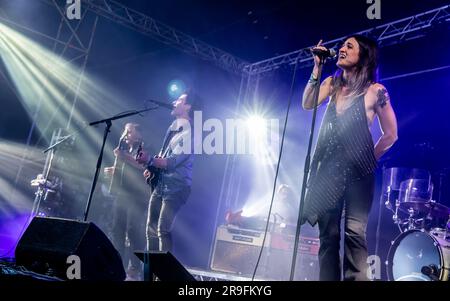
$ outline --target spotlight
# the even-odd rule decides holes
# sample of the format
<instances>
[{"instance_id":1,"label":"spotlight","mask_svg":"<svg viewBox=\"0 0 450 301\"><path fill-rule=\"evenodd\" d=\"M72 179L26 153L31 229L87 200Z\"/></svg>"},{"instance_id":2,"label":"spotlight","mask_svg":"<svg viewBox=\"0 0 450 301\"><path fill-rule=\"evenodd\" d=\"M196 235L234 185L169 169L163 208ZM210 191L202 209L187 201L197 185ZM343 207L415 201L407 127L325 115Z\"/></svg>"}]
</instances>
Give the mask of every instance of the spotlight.
<instances>
[{"instance_id":1,"label":"spotlight","mask_svg":"<svg viewBox=\"0 0 450 301\"><path fill-rule=\"evenodd\" d=\"M178 98L181 94L185 92L186 88L186 87L183 81L179 80L171 80L173 81L169 82L167 89L169 96L173 99L174 99Z\"/></svg>"},{"instance_id":2,"label":"spotlight","mask_svg":"<svg viewBox=\"0 0 450 301\"><path fill-rule=\"evenodd\" d=\"M248 131L253 135L258 138L264 138L266 134L267 130L267 120L262 117L258 115L251 115L247 118L246 122Z\"/></svg>"},{"instance_id":3,"label":"spotlight","mask_svg":"<svg viewBox=\"0 0 450 301\"><path fill-rule=\"evenodd\" d=\"M178 86L176 84L172 84L170 87L170 92L173 93L177 92L178 90Z\"/></svg>"}]
</instances>

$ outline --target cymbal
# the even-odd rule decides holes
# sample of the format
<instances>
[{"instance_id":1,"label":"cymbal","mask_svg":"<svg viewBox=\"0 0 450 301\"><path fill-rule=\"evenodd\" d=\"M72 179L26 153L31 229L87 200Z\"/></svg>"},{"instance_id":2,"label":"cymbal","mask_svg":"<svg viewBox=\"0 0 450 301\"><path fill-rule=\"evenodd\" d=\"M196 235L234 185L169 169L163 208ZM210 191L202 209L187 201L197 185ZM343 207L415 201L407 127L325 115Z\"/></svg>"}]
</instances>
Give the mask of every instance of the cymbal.
<instances>
[{"instance_id":1,"label":"cymbal","mask_svg":"<svg viewBox=\"0 0 450 301\"><path fill-rule=\"evenodd\" d=\"M429 207L429 213L433 216L449 217L450 213L450 209L446 206L435 202L434 201L430 201L428 205L427 203L427 207Z\"/></svg>"},{"instance_id":2,"label":"cymbal","mask_svg":"<svg viewBox=\"0 0 450 301\"><path fill-rule=\"evenodd\" d=\"M404 202L400 203L400 210L408 214L408 210L411 209L413 210L415 214L423 215L427 215L429 214L434 217L448 217L450 214L450 210L447 206L437 203L432 200L426 200L418 198L412 198L411 200Z\"/></svg>"},{"instance_id":3,"label":"cymbal","mask_svg":"<svg viewBox=\"0 0 450 301\"><path fill-rule=\"evenodd\" d=\"M406 213L411 209L414 210L414 213L418 214L426 212L430 211L429 210L429 206L427 206L429 200L417 198L410 198L409 200L404 202L400 202L399 206L400 210Z\"/></svg>"},{"instance_id":4,"label":"cymbal","mask_svg":"<svg viewBox=\"0 0 450 301\"><path fill-rule=\"evenodd\" d=\"M49 180L45 181L45 179L37 178L38 179L33 179L30 183L32 187L42 186L45 187L52 187L55 185L50 181Z\"/></svg>"}]
</instances>

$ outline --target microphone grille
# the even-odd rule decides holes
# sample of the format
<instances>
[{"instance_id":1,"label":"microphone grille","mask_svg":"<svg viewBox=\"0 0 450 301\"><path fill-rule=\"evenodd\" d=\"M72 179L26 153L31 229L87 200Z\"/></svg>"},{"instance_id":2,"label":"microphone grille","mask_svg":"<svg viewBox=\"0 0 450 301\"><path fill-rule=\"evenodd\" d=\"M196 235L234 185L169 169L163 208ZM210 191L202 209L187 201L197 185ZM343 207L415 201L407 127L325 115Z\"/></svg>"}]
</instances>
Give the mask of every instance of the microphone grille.
<instances>
[{"instance_id":1,"label":"microphone grille","mask_svg":"<svg viewBox=\"0 0 450 301\"><path fill-rule=\"evenodd\" d=\"M331 48L330 50L329 48L330 56L330 57L335 58L337 55L337 53L335 49Z\"/></svg>"}]
</instances>

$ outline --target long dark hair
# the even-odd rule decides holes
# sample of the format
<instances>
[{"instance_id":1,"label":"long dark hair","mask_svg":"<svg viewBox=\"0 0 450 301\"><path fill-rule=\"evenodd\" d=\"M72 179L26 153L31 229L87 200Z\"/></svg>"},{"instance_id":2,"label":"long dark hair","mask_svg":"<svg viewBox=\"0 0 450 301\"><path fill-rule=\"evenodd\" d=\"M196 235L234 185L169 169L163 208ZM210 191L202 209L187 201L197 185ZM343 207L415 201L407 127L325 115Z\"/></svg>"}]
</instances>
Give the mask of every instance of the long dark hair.
<instances>
[{"instance_id":1,"label":"long dark hair","mask_svg":"<svg viewBox=\"0 0 450 301\"><path fill-rule=\"evenodd\" d=\"M378 47L375 41L363 35L353 35L345 39L353 38L359 43L359 60L356 67L356 75L351 82L346 83L343 77L343 70L339 69L336 72L333 77L333 82L332 95L335 95L346 84L350 89L350 95L353 96L364 94L372 83L376 82L378 78Z\"/></svg>"}]
</instances>

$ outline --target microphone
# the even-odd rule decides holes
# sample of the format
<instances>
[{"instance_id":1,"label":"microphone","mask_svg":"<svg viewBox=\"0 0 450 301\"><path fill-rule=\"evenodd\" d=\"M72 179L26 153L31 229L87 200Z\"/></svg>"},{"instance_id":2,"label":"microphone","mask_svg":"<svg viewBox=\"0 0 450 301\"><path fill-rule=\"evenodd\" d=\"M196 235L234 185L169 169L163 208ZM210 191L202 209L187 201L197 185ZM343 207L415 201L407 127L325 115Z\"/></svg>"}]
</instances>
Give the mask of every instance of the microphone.
<instances>
[{"instance_id":1,"label":"microphone","mask_svg":"<svg viewBox=\"0 0 450 301\"><path fill-rule=\"evenodd\" d=\"M332 49L334 48L323 50L324 49L315 48L311 48L311 51L313 54L323 58L335 58L337 55L336 50Z\"/></svg>"},{"instance_id":2,"label":"microphone","mask_svg":"<svg viewBox=\"0 0 450 301\"><path fill-rule=\"evenodd\" d=\"M150 102L159 106L167 109L172 110L174 109L174 106L171 104L164 102L153 100L149 99L151 100L147 100L147 102Z\"/></svg>"}]
</instances>

